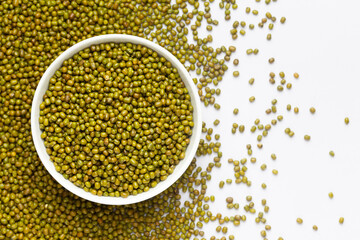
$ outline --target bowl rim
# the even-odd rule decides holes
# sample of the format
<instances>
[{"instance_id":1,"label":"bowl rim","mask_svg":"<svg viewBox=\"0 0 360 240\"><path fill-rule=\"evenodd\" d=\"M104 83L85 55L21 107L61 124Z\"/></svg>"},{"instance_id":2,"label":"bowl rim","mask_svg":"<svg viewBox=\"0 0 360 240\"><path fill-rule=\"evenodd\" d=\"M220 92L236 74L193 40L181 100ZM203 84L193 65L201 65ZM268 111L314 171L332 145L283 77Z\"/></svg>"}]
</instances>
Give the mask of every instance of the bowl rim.
<instances>
[{"instance_id":1,"label":"bowl rim","mask_svg":"<svg viewBox=\"0 0 360 240\"><path fill-rule=\"evenodd\" d=\"M146 200L159 194L168 188L181 177L191 163L195 155L200 139L201 133L202 115L200 105L200 100L197 94L196 88L189 73L180 61L166 49L147 39L135 36L124 34L107 34L89 38L79 42L69 48L58 56L47 69L41 78L35 92L32 103L31 112L31 128L33 141L38 155L46 169L57 182L69 191L78 196L87 200L98 203L108 205L125 205L140 202ZM173 173L168 176L166 180L159 182L157 186L149 189L149 191L130 196L126 198L94 195L77 186L63 177L63 175L57 172L54 165L46 151L43 139L40 137L41 133L39 120L40 112L40 105L43 99L44 94L48 88L49 80L60 67L65 60L70 58L80 51L93 45L97 45L103 43L120 43L127 42L134 44L140 44L155 51L160 55L166 58L178 71L189 92L193 109L194 126L190 138L190 142L186 149L185 156L175 167Z\"/></svg>"}]
</instances>

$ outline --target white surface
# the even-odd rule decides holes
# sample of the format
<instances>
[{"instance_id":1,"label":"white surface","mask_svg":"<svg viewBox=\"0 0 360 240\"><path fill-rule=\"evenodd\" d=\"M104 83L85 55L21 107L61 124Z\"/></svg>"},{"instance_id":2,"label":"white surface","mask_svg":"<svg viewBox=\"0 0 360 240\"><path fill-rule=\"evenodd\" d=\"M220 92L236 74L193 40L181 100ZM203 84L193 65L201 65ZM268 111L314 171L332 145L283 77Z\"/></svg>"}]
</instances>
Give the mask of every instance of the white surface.
<instances>
[{"instance_id":1,"label":"white surface","mask_svg":"<svg viewBox=\"0 0 360 240\"><path fill-rule=\"evenodd\" d=\"M271 210L265 217L272 228L267 234L267 239L277 239L281 235L284 239L297 240L341 240L358 240L360 205L360 156L360 93L359 69L360 65L360 23L358 16L360 1L352 0L337 1L333 0L280 0L267 6L264 2L258 3L249 0L237 1L239 6L237 10L232 10L232 20L224 28L224 10L220 10L217 3L212 4L212 17L219 20L221 26L215 27L212 33L214 40L212 47L234 45L238 49L231 59L238 58L241 62L235 69L240 71L240 77L236 78L232 77L233 63L227 63L230 68L219 86L223 92L217 99L221 106L220 112L203 106L203 117L208 127L214 128L214 134L220 132L223 156L221 169L214 168L208 187L207 195L216 195L216 202L208 204L213 214L220 212L223 216L244 215L245 196L252 195L255 202L255 208L262 211L260 200L266 198ZM227 185L219 191L218 182L233 177L233 166L227 163L228 158L239 159L247 157L246 146L249 142L253 145L253 155L258 160L256 164L248 163L248 177L253 183L251 188L241 185ZM265 111L275 97L278 101L278 113L284 115L284 120L271 129L268 136L262 140L264 147L259 151L256 146L256 134L251 134L249 130L256 118L260 118L263 124L268 123L276 115L266 116ZM257 24L268 10L278 19L272 32L273 38L270 42L266 40L268 28L250 30L246 26L246 36L232 41L229 31L234 20ZM237 239L262 239L259 232L264 229L264 225L254 223L255 215L247 214L247 221L236 228L231 224L223 224L229 228L227 236L234 234ZM268 77L271 70L277 74L283 70L286 74L286 79L294 85L292 89L278 92L275 85L269 84ZM204 224L203 230L207 239L214 235L219 238L224 235L215 232L216 223ZM229 196L234 196L234 202L240 203L240 210L227 210L225 199ZM246 125L245 134L231 134L231 126L233 122ZM301 109L299 115L285 111L288 103ZM247 48L259 48L260 52L257 56L247 56L245 52ZM259 17L244 13L247 6L259 10ZM205 167L213 159L209 157L199 159L198 165ZM292 140L284 132L285 127L289 127L296 133ZM218 127L213 127L213 122L217 117L221 122ZM281 15L288 19L282 26L279 22ZM305 222L301 225L296 223L296 217L301 217ZM256 78L254 85L250 86L247 81L252 77ZM235 107L239 108L239 113L236 117L231 113ZM263 172L259 168L265 162L269 168ZM310 106L316 107L316 114L312 115L309 111ZM311 141L307 142L302 138L306 134L311 135ZM271 66L267 60L271 57L275 57L275 63ZM344 119L347 115L350 119L350 125L344 125ZM278 176L274 176L270 171L274 168L279 170ZM256 97L254 104L247 101L251 95ZM295 71L301 75L297 81L292 76ZM278 156L276 161L271 160L270 153L274 153ZM329 150L336 152L334 159L329 156ZM345 218L344 224L340 225L338 221L341 216ZM320 228L316 233L311 227L315 224ZM260 185L264 182L268 185L267 189L263 190ZM328 194L331 190L334 194L334 199L329 199ZM203 37L209 34L204 31L199 34Z\"/></svg>"},{"instance_id":2,"label":"white surface","mask_svg":"<svg viewBox=\"0 0 360 240\"><path fill-rule=\"evenodd\" d=\"M200 101L197 95L197 91L189 74L181 63L171 54L165 49L145 39L133 36L118 34L108 34L87 39L74 45L61 54L49 67L42 77L36 90L32 104L31 121L31 125L33 140L38 154L42 162L51 175L64 187L71 192L81 197L94 202L112 205L124 205L143 201L160 193L170 186L184 173L191 162L196 151L200 139L202 119L201 118ZM179 73L189 92L194 110L194 122L193 133L190 139L190 143L186 149L185 158L176 166L174 171L166 180L159 183L156 187L135 196L133 195L126 198L116 197L97 196L83 190L64 178L60 173L55 170L55 165L51 162L44 145L44 141L40 138L41 132L39 122L39 107L42 101L44 95L48 87L49 81L57 69L59 69L64 60L68 59L81 50L94 45L108 42L131 42L135 44L140 44L154 50L171 62L174 67L178 69Z\"/></svg>"}]
</instances>

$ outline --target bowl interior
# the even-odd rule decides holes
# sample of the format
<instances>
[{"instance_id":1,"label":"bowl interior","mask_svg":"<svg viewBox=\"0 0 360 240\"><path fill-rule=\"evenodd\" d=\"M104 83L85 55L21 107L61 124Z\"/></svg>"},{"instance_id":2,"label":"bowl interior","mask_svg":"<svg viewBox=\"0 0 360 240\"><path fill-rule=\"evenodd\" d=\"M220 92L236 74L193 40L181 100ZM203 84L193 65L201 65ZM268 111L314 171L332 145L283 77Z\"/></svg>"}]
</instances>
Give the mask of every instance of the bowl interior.
<instances>
[{"instance_id":1,"label":"bowl interior","mask_svg":"<svg viewBox=\"0 0 360 240\"><path fill-rule=\"evenodd\" d=\"M197 95L197 91L188 72L178 59L165 49L150 41L139 37L121 34L110 34L89 38L74 45L61 54L48 68L42 77L38 85L33 99L31 113L31 123L32 135L35 147L40 159L47 170L61 185L74 194L85 199L102 204L115 205L121 205L130 204L146 200L160 193L172 185L186 170L190 164L196 152L197 147L200 140L202 119L201 118L200 101ZM173 67L177 68L182 80L189 92L194 110L193 113L194 125L190 139L190 143L187 148L185 153L185 157L175 168L173 173L164 181L159 182L157 186L146 192L141 193L137 195L131 195L127 198L103 196L94 195L76 186L56 171L55 167L46 151L43 139L40 137L41 133L39 121L40 113L40 104L42 103L43 97L48 87L50 79L61 66L64 60L69 59L78 52L90 46L109 42L119 43L122 42L130 42L134 44L140 44L149 48L155 51L172 63Z\"/></svg>"}]
</instances>

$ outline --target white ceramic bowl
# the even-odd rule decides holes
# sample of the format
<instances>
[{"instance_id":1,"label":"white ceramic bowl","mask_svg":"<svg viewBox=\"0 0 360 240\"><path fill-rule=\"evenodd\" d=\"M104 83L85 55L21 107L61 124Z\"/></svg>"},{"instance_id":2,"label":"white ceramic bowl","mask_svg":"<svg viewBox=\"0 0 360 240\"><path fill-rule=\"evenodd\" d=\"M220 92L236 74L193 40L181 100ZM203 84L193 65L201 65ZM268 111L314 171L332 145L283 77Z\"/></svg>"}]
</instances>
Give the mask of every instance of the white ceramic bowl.
<instances>
[{"instance_id":1,"label":"white ceramic bowl","mask_svg":"<svg viewBox=\"0 0 360 240\"><path fill-rule=\"evenodd\" d=\"M71 47L64 52L51 64L43 75L38 85L33 99L31 113L31 127L33 140L38 154L42 162L47 170L61 185L74 194L85 199L98 203L110 205L121 205L130 204L146 200L162 192L172 185L175 181L179 179L189 166L196 152L198 144L200 140L202 120L201 119L200 102L195 85L193 84L192 79L186 69L178 60L178 59L165 49L158 45L148 40L135 36L120 34L108 34L87 39L76 44ZM141 193L135 196L131 195L127 198L117 197L100 196L94 195L76 186L57 172L54 165L46 151L43 139L40 137L41 133L39 121L40 104L42 103L44 94L48 88L49 80L60 67L65 60L70 58L80 51L93 45L111 42L117 43L124 42L130 42L134 44L140 44L149 48L155 51L172 63L173 67L177 68L181 77L187 88L191 97L191 102L194 109L193 113L194 125L190 139L190 143L186 150L185 157L175 168L174 172L164 181L162 181L155 187L146 192Z\"/></svg>"}]
</instances>

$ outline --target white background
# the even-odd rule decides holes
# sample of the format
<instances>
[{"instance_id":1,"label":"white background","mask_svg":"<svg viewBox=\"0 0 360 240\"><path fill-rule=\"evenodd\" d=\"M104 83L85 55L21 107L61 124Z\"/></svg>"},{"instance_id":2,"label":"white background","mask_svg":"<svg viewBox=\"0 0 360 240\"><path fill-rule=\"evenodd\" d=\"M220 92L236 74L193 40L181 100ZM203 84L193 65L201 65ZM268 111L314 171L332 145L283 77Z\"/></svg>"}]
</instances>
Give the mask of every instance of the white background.
<instances>
[{"instance_id":1,"label":"white background","mask_svg":"<svg viewBox=\"0 0 360 240\"><path fill-rule=\"evenodd\" d=\"M210 210L215 214L220 211L225 216L244 215L245 196L252 194L257 211L262 211L261 199L266 198L270 207L270 212L264 216L272 227L267 236L268 239L277 239L281 235L284 239L297 240L338 240L342 239L353 240L360 239L358 232L360 228L360 138L360 76L360 23L359 19L360 1L354 0L280 0L267 6L263 0L259 4L252 0L237 0L238 10L232 10L230 22L224 22L224 10L220 10L218 3L212 3L212 16L221 22L212 32L214 39L212 46L236 46L237 50L231 57L240 59L240 64L234 69L232 62L227 64L230 68L219 86L223 93L216 99L222 107L218 112L211 107L203 108L203 116L207 126L214 128L214 132L221 135L222 151L224 155L221 169L214 168L208 187L207 195L215 195L216 199L215 203L210 203ZM245 145L249 143L253 145L253 156L257 158L257 164L247 163L248 170L247 175L252 182L252 186L232 184L219 189L219 181L233 178L233 166L227 163L228 157L239 160L247 156ZM268 136L262 140L264 147L260 151L256 146L256 138L258 134L251 134L250 128L257 117L265 125L277 115L266 115L265 110L271 106L271 101L275 97L278 101L278 113L284 115L284 120L271 129ZM239 239L262 239L259 232L264 229L264 225L254 223L255 215L247 214L247 221L236 228L231 223L223 225L229 228L227 236L233 234ZM275 85L268 84L270 71L276 72L279 84L278 72L284 71L286 75L285 79L293 84L293 89L278 92ZM268 10L278 19L272 32L272 41L267 41L266 36L269 31L267 25L261 30L256 25ZM233 41L229 32L234 20L247 21L246 36ZM204 224L203 230L207 239L214 235L219 238L224 235L215 233L216 223ZM240 210L227 210L225 200L227 196L232 196L235 202L240 203ZM233 122L246 125L245 133L230 134ZM245 52L247 48L259 48L260 52L257 56L247 56ZM299 107L301 112L297 115L286 110L286 104ZM247 6L259 11L258 17L244 13ZM199 158L197 163L205 168L212 158ZM283 131L289 126L296 134L290 139ZM240 77L234 78L231 73L236 69L240 72ZM221 122L218 127L213 127L213 122L217 117ZM304 141L304 134L311 134L311 142ZM305 222L301 225L296 223L296 217L301 217ZM256 78L254 85L250 86L247 81L252 77ZM316 114L312 115L309 111L310 106L316 107ZM287 19L286 24L280 24L279 20L284 15ZM301 77L297 80L293 79L293 72L298 72ZM274 176L270 171L275 168L279 170L278 176ZM235 107L239 108L239 114L235 117L232 112ZM260 167L265 162L268 167L266 171L261 171ZM270 65L267 60L271 57L275 57L275 63ZM249 103L249 96L256 96L255 103ZM351 123L345 126L344 117L349 117ZM254 30L247 29L250 22L256 26ZM271 152L278 156L276 161L271 160ZM341 216L345 218L344 224L340 225L338 221ZM268 186L265 191L260 186L264 181ZM315 224L320 228L316 233L311 227ZM329 199L328 194L331 190L334 194L334 199ZM329 156L330 149L336 153L334 158ZM199 34L204 38L208 33L204 31Z\"/></svg>"}]
</instances>

